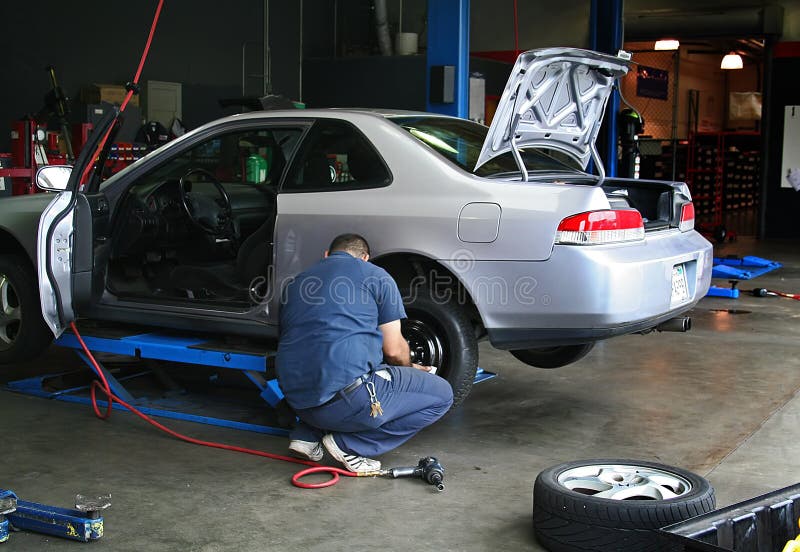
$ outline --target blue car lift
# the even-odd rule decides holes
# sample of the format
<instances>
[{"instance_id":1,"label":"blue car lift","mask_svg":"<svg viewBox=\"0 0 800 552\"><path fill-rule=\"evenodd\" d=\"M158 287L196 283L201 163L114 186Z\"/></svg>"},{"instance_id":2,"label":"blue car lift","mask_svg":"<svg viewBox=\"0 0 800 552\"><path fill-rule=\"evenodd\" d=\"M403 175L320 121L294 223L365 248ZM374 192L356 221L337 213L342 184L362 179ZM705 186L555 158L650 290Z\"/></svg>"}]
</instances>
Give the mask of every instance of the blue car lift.
<instances>
[{"instance_id":1,"label":"blue car lift","mask_svg":"<svg viewBox=\"0 0 800 552\"><path fill-rule=\"evenodd\" d=\"M275 408L282 399L283 395L274 376L266 375L273 372L271 366L274 352L257 349L235 350L232 346L212 341L208 337L165 333L143 333L134 329L127 332L115 328L110 332L102 330L93 335L81 335L92 353L107 353L142 359L162 360L188 364L239 370L256 386L262 399ZM118 379L98 361L113 393L148 415L176 419L282 436L289 434L287 429L176 411L184 406L181 401L171 397L152 400L146 397L134 397L124 384L133 379L151 373L144 370ZM7 389L30 395L83 404L91 404L91 399L85 393L89 386L84 385L52 391L53 383L69 373L63 373L29 378L8 383ZM57 345L75 350L84 363L91 368L91 363L74 334L66 330L56 341ZM98 407L107 407L107 401L97 400ZM119 410L127 410L115 402L112 407Z\"/></svg>"},{"instance_id":2,"label":"blue car lift","mask_svg":"<svg viewBox=\"0 0 800 552\"><path fill-rule=\"evenodd\" d=\"M744 257L715 257L713 261L712 278L728 278L732 287L726 288L711 285L706 296L737 299L741 292L735 287L739 280L749 280L757 277L782 267L781 263L754 256L746 256Z\"/></svg>"},{"instance_id":3,"label":"blue car lift","mask_svg":"<svg viewBox=\"0 0 800 552\"><path fill-rule=\"evenodd\" d=\"M87 542L100 539L104 531L104 520L100 512L111 505L110 495L88 499L80 494L76 498L76 509L74 510L20 500L14 492L0 489L0 543L7 541L10 536L9 530L35 532L78 541Z\"/></svg>"},{"instance_id":4,"label":"blue car lift","mask_svg":"<svg viewBox=\"0 0 800 552\"><path fill-rule=\"evenodd\" d=\"M140 329L104 327L96 330L86 329L81 331L85 343L92 353L107 353L142 359L170 361L186 364L237 370L244 374L256 387L261 398L275 410L284 396L274 375L274 351L264 346L238 345L216 341L207 336L189 335L180 333L144 332ZM185 412L186 403L172 397L154 399L134 396L123 384L151 372L141 371L125 376L116 377L98 361L113 393L147 415L195 422L280 436L288 435L288 429ZM68 372L29 378L8 383L7 389L20 393L74 403L91 404L91 399L86 393L88 387L85 383L53 391L56 382L64 381L64 377L74 373ZM75 350L84 363L91 368L91 364L75 335L66 331L56 341L57 345ZM497 375L478 368L474 383L489 379ZM107 401L97 399L98 407L107 408ZM114 402L114 409L126 410L124 406Z\"/></svg>"}]
</instances>

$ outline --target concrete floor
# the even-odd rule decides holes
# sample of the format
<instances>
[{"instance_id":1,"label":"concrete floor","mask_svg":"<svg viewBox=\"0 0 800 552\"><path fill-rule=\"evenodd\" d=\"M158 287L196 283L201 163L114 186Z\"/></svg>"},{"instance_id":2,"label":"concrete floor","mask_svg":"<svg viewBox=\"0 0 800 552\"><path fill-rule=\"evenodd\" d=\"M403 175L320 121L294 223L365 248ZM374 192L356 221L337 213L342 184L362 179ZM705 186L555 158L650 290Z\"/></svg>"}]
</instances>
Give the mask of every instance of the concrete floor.
<instances>
[{"instance_id":1,"label":"concrete floor","mask_svg":"<svg viewBox=\"0 0 800 552\"><path fill-rule=\"evenodd\" d=\"M304 550L539 550L531 530L532 483L538 472L551 465L574 459L611 457L653 460L690 469L711 479L721 507L800 481L796 437L800 414L799 303L790 299L744 297L737 300L707 298L693 311L694 329L689 333L621 337L599 345L587 358L569 367L551 371L526 367L507 354L482 346L481 365L500 376L477 386L465 404L405 445L380 459L388 466L415 464L420 456L435 455L446 465L446 490L442 494L415 480L344 480L331 489L313 491L296 489L288 482L295 465L184 444L159 433L129 414L117 413L107 422L96 420L89 408L0 391L0 420L4 420L0 459L0 488L10 488L26 499L68 506L77 491L111 491L115 505L106 513L105 536L91 548L118 551L169 550L189 551ZM742 285L800 292L800 255L796 243L758 243L744 239L717 249L717 253L753 254L782 261L785 268ZM170 426L195 436L283 454L286 439L170 421ZM76 549L86 545L18 532L0 550L16 551ZM55 371L75 362L62 351L54 350L35 364L0 373L0 380L11 380L35 372ZM730 315L725 308L749 311Z\"/></svg>"}]
</instances>

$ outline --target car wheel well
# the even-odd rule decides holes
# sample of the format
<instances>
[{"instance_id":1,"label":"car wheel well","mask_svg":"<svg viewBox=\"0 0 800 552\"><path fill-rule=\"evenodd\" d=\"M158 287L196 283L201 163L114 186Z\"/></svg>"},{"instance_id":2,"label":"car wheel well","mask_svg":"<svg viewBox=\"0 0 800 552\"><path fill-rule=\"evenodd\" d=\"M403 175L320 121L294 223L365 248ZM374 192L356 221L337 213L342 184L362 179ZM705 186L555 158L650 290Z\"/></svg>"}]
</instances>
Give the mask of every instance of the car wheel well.
<instances>
[{"instance_id":1,"label":"car wheel well","mask_svg":"<svg viewBox=\"0 0 800 552\"><path fill-rule=\"evenodd\" d=\"M33 265L27 252L14 235L4 229L0 229L0 255L15 255L26 260L31 266Z\"/></svg>"},{"instance_id":2,"label":"car wheel well","mask_svg":"<svg viewBox=\"0 0 800 552\"><path fill-rule=\"evenodd\" d=\"M381 267L385 270L394 278L400 289L412 289L420 285L424 285L434 290L435 294L444 294L455 299L463 308L472 323L477 338L483 338L486 333L479 311L468 291L457 277L446 267L434 260L421 255L409 254L392 254L372 260L373 264Z\"/></svg>"}]
</instances>

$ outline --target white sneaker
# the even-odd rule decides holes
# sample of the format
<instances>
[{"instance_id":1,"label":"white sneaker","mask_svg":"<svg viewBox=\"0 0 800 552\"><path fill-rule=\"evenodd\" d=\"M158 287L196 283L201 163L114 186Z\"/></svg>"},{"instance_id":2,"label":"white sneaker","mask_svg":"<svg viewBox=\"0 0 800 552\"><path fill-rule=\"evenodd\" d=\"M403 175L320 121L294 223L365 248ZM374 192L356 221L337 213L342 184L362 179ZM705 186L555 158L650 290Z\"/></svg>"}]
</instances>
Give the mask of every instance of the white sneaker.
<instances>
[{"instance_id":1,"label":"white sneaker","mask_svg":"<svg viewBox=\"0 0 800 552\"><path fill-rule=\"evenodd\" d=\"M324 454L323 448L321 442L312 442L300 440L290 440L289 449L293 454L295 456L317 462L322 459Z\"/></svg>"},{"instance_id":2,"label":"white sneaker","mask_svg":"<svg viewBox=\"0 0 800 552\"><path fill-rule=\"evenodd\" d=\"M378 471L381 469L381 462L377 460L372 459L347 453L343 451L339 448L331 434L327 434L323 437L322 442L325 448L331 455L335 459L344 465L350 472L360 473Z\"/></svg>"}]
</instances>

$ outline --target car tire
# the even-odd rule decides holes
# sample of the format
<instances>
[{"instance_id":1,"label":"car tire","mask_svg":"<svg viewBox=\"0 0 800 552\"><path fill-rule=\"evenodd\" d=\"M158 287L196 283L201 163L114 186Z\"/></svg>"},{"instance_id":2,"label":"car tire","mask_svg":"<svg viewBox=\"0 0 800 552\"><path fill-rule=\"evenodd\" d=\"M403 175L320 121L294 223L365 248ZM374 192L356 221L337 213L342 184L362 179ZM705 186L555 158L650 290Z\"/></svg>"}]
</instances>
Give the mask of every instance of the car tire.
<instances>
[{"instance_id":1,"label":"car tire","mask_svg":"<svg viewBox=\"0 0 800 552\"><path fill-rule=\"evenodd\" d=\"M538 542L550 551L640 551L669 550L669 545L659 541L658 529L712 511L715 507L715 498L713 489L707 480L689 471L657 463L635 460L604 459L568 462L548 468L537 476L533 491L533 529Z\"/></svg>"},{"instance_id":2,"label":"car tire","mask_svg":"<svg viewBox=\"0 0 800 552\"><path fill-rule=\"evenodd\" d=\"M53 335L42 318L36 275L28 262L17 255L1 255L0 260L0 366L31 359L43 352L53 340Z\"/></svg>"},{"instance_id":3,"label":"car tire","mask_svg":"<svg viewBox=\"0 0 800 552\"><path fill-rule=\"evenodd\" d=\"M436 300L429 291L422 286L403 293L405 307L407 318L402 321L403 334L409 342L413 363L436 366L438 375L447 380L452 386L454 398L453 407L457 406L464 401L472 388L478 364L478 345L473 326L463 308L451 300L447 301Z\"/></svg>"},{"instance_id":4,"label":"car tire","mask_svg":"<svg viewBox=\"0 0 800 552\"><path fill-rule=\"evenodd\" d=\"M576 362L588 354L594 348L594 343L562 346L543 348L537 348L514 350L510 351L513 356L524 363L534 367L550 369L557 368Z\"/></svg>"}]
</instances>

